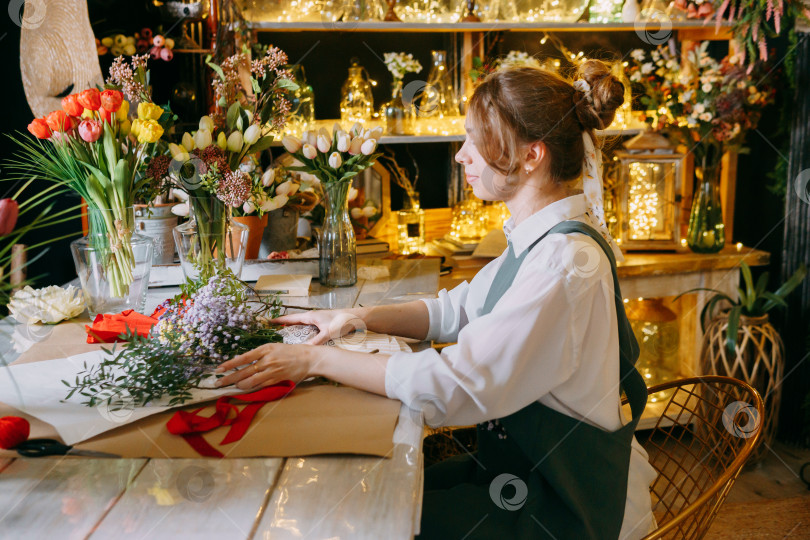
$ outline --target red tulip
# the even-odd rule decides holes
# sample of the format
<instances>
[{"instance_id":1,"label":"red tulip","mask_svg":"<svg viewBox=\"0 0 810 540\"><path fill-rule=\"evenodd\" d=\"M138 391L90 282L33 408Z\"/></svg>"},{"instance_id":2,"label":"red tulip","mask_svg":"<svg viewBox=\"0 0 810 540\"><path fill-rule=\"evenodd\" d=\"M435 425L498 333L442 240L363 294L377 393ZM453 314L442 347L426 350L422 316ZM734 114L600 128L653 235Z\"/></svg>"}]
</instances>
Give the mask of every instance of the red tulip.
<instances>
[{"instance_id":1,"label":"red tulip","mask_svg":"<svg viewBox=\"0 0 810 540\"><path fill-rule=\"evenodd\" d=\"M68 95L62 99L62 108L68 115L73 116L81 116L84 110L84 107L78 103L76 95Z\"/></svg>"},{"instance_id":2,"label":"red tulip","mask_svg":"<svg viewBox=\"0 0 810 540\"><path fill-rule=\"evenodd\" d=\"M10 234L13 230L16 224L19 210L17 201L8 198L0 200L0 236L4 236Z\"/></svg>"},{"instance_id":3,"label":"red tulip","mask_svg":"<svg viewBox=\"0 0 810 540\"><path fill-rule=\"evenodd\" d=\"M36 137L40 139L48 139L51 135L52 131L44 118L37 118L32 121L28 126L28 131Z\"/></svg>"},{"instance_id":4,"label":"red tulip","mask_svg":"<svg viewBox=\"0 0 810 540\"><path fill-rule=\"evenodd\" d=\"M100 95L101 106L107 111L112 112L116 112L121 106L123 95L120 90L106 89Z\"/></svg>"},{"instance_id":5,"label":"red tulip","mask_svg":"<svg viewBox=\"0 0 810 540\"><path fill-rule=\"evenodd\" d=\"M80 105L87 109L94 111L98 111L101 106L100 92L96 88L91 88L81 92L77 95L77 99Z\"/></svg>"},{"instance_id":6,"label":"red tulip","mask_svg":"<svg viewBox=\"0 0 810 540\"><path fill-rule=\"evenodd\" d=\"M106 109L102 107L98 111L100 117L102 121L106 122L111 124L115 113Z\"/></svg>"},{"instance_id":7,"label":"red tulip","mask_svg":"<svg viewBox=\"0 0 810 540\"><path fill-rule=\"evenodd\" d=\"M84 120L79 124L78 129L80 137L85 141L91 143L97 141L101 135L103 130L101 123L94 120Z\"/></svg>"},{"instance_id":8,"label":"red tulip","mask_svg":"<svg viewBox=\"0 0 810 540\"><path fill-rule=\"evenodd\" d=\"M49 128L54 131L63 132L61 131L66 131L72 128L72 123L69 116L63 111L57 110L48 114L45 119Z\"/></svg>"}]
</instances>

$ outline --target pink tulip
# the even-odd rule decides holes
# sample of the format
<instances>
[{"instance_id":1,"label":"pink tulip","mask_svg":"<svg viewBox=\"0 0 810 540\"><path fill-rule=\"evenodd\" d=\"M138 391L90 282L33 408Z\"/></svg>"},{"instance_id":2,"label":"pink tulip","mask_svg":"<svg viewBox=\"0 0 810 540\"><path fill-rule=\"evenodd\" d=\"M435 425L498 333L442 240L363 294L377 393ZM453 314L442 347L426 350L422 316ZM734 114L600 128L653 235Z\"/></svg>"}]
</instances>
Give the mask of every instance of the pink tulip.
<instances>
[{"instance_id":1,"label":"pink tulip","mask_svg":"<svg viewBox=\"0 0 810 540\"><path fill-rule=\"evenodd\" d=\"M98 121L92 120L83 120L78 127L80 137L85 141L90 143L95 142L100 138L102 131L102 126Z\"/></svg>"},{"instance_id":2,"label":"pink tulip","mask_svg":"<svg viewBox=\"0 0 810 540\"><path fill-rule=\"evenodd\" d=\"M172 60L173 56L173 52L169 49L164 47L160 49L160 58L164 61L168 62L168 61Z\"/></svg>"}]
</instances>

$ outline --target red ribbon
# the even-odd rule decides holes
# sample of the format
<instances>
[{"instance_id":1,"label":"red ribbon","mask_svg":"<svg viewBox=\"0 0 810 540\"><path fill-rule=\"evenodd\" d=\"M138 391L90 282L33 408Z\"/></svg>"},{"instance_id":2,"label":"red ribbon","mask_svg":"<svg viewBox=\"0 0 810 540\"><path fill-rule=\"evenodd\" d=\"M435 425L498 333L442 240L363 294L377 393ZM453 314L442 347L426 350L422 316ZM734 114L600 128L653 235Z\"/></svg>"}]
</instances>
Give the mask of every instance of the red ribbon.
<instances>
[{"instance_id":1,"label":"red ribbon","mask_svg":"<svg viewBox=\"0 0 810 540\"><path fill-rule=\"evenodd\" d=\"M285 381L250 393L233 396L223 396L216 401L214 414L207 418L199 414L205 407L200 408L192 412L184 411L177 411L167 423L167 430L174 435L181 435L192 448L204 457L216 457L221 458L225 456L209 444L200 434L222 426L232 426L220 444L224 445L241 439L246 432L257 412L268 402L282 398L292 391L295 385L292 381ZM231 401L236 400L248 403L241 411ZM231 417L230 412L235 412L235 416Z\"/></svg>"}]
</instances>

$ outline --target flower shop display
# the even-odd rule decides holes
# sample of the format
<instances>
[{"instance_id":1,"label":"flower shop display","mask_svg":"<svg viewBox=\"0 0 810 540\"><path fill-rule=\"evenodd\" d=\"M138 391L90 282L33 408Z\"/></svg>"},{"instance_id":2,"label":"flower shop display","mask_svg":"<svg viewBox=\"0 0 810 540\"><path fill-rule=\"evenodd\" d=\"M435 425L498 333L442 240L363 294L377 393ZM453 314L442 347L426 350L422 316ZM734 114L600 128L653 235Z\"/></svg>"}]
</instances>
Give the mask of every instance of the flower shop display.
<instances>
[{"instance_id":1,"label":"flower shop display","mask_svg":"<svg viewBox=\"0 0 810 540\"><path fill-rule=\"evenodd\" d=\"M28 178L33 174L56 185L74 190L87 202L89 234L70 245L91 315L103 312L143 308L151 263L152 240L134 233L134 196L146 179L142 177L146 162L157 150L156 144L175 118L171 111L152 103L147 84L146 56L135 55L128 63L121 56L114 61L105 90L90 89L62 98L62 109L32 121L27 128L36 140L15 139L22 150L9 164L14 179ZM135 103L138 109L130 110L130 105Z\"/></svg>"},{"instance_id":2,"label":"flower shop display","mask_svg":"<svg viewBox=\"0 0 810 540\"><path fill-rule=\"evenodd\" d=\"M154 60L171 61L173 57L173 50L175 46L174 40L155 33L149 28L144 28L130 36L122 34L117 34L100 39L95 38L98 56L109 54L116 56L132 56L136 54L147 54Z\"/></svg>"},{"instance_id":3,"label":"flower shop display","mask_svg":"<svg viewBox=\"0 0 810 540\"><path fill-rule=\"evenodd\" d=\"M188 195L191 220L175 229L175 239L185 277L193 277L212 266L220 268L227 266L240 276L248 237L247 228L232 220L232 209L242 207L249 200L254 184L250 174L240 167L246 157L266 150L284 126L290 110L290 103L284 95L297 88L285 66L287 62L286 53L272 46L261 58L251 60L247 51L230 56L220 66L206 60L216 75L213 85L218 112L213 117L202 116L197 132L183 134L181 144L169 144L171 155L157 158L150 175L153 182L162 183L168 181Z\"/></svg>"},{"instance_id":4,"label":"flower shop display","mask_svg":"<svg viewBox=\"0 0 810 540\"><path fill-rule=\"evenodd\" d=\"M106 349L107 359L78 375L74 381L63 381L68 388L67 400L75 393L87 398L85 405L93 407L105 402L113 408L117 404L125 406L141 406L167 397L170 406L179 405L191 398L190 389L201 387L206 379L217 376L212 373L221 362L265 343L281 342L282 338L274 327L266 326L262 319L280 315L280 305L276 296L252 298L251 290L231 272L226 269L185 282L182 295L163 303L153 315L158 321L146 336L129 331L127 337L130 345L119 351ZM125 393L128 398L121 403L120 396Z\"/></svg>"},{"instance_id":5,"label":"flower shop display","mask_svg":"<svg viewBox=\"0 0 810 540\"><path fill-rule=\"evenodd\" d=\"M704 331L700 368L702 373L722 375L737 378L750 384L759 392L765 403L766 416L763 420L763 443L755 452L752 459L757 460L764 456L775 435L779 413L784 369L784 345L779 334L769 321L768 313L775 308L787 306L785 298L802 283L808 272L804 264L774 292L765 291L770 273L764 271L755 283L750 269L745 262L741 262L740 267L743 278L743 286L738 288L736 298L714 289L692 289L681 294L704 290L713 293L706 303L700 315L700 321Z\"/></svg>"},{"instance_id":6,"label":"flower shop display","mask_svg":"<svg viewBox=\"0 0 810 540\"><path fill-rule=\"evenodd\" d=\"M331 133L322 127L318 132L310 131L305 132L302 140L289 136L283 138L282 143L286 150L304 165L286 167L290 170L310 173L319 179L324 195L325 216L319 240L319 275L321 284L325 286L348 286L356 283L356 240L348 209L348 194L354 177L361 171L372 165L381 154L375 154L378 139L382 134L382 129L364 130L358 122L347 132L336 122Z\"/></svg>"},{"instance_id":7,"label":"flower shop display","mask_svg":"<svg viewBox=\"0 0 810 540\"><path fill-rule=\"evenodd\" d=\"M649 53L639 49L632 51L628 69L630 81L644 89L640 101L647 108L646 119L654 131L661 131L694 154L698 187L694 194L687 237L687 242L691 250L701 253L714 253L723 248L725 239L723 219L719 193L720 166L723 153L728 150L745 151L742 147L747 132L757 126L762 109L773 102L775 91L768 83L765 71L760 65L753 74L746 69L741 55L731 55L718 62L707 53L708 42L702 42L687 53L687 62L684 67L677 56L667 46L661 46Z\"/></svg>"},{"instance_id":8,"label":"flower shop display","mask_svg":"<svg viewBox=\"0 0 810 540\"><path fill-rule=\"evenodd\" d=\"M374 106L372 91L372 87L377 82L370 79L364 67L360 66L354 58L348 72L348 76L341 88L340 111L341 122L348 124L356 122L363 124L370 121L372 117Z\"/></svg>"},{"instance_id":9,"label":"flower shop display","mask_svg":"<svg viewBox=\"0 0 810 540\"><path fill-rule=\"evenodd\" d=\"M385 123L385 133L389 135L401 135L412 134L414 130L415 111L412 100L417 92L412 92L410 96L403 96L403 78L407 73L421 73L422 67L418 60L414 60L412 54L389 52L384 54L384 61L388 70L393 75L392 92L392 99L382 106L380 114Z\"/></svg>"},{"instance_id":10,"label":"flower shop display","mask_svg":"<svg viewBox=\"0 0 810 540\"><path fill-rule=\"evenodd\" d=\"M431 68L417 108L418 116L427 118L453 116L459 116L459 104L453 88L453 83L446 62L447 52L442 50L432 50L431 55Z\"/></svg>"},{"instance_id":11,"label":"flower shop display","mask_svg":"<svg viewBox=\"0 0 810 540\"><path fill-rule=\"evenodd\" d=\"M15 293L11 298L8 304L9 314L21 324L53 324L79 316L85 310L85 303L81 290L70 285L65 288L54 286L50 286L38 289L27 286Z\"/></svg>"}]
</instances>

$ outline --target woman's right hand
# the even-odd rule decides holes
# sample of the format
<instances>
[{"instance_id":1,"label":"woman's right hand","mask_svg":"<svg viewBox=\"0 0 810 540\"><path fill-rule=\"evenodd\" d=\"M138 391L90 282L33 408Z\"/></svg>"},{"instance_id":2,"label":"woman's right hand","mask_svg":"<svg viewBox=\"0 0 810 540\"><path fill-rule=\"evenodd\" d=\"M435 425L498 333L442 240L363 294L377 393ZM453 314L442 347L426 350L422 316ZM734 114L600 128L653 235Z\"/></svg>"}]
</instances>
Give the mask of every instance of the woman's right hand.
<instances>
[{"instance_id":1,"label":"woman's right hand","mask_svg":"<svg viewBox=\"0 0 810 540\"><path fill-rule=\"evenodd\" d=\"M313 345L321 345L332 339L336 339L355 331L366 332L366 324L358 314L356 310L312 310L278 317L269 322L274 323L288 325L296 324L315 325L320 332L305 343Z\"/></svg>"}]
</instances>

